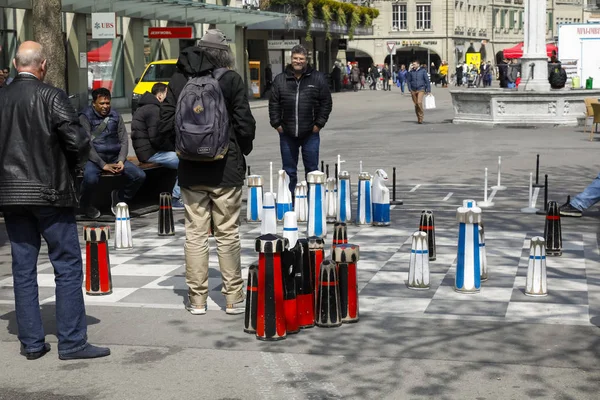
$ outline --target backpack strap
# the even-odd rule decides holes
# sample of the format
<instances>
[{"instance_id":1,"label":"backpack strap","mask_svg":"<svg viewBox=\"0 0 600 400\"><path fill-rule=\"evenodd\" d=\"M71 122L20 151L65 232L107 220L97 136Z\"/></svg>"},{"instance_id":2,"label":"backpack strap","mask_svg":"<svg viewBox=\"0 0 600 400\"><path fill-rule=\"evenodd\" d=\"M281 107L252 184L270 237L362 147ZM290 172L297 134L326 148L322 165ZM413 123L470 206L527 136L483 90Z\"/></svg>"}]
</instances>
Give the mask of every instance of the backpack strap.
<instances>
[{"instance_id":1,"label":"backpack strap","mask_svg":"<svg viewBox=\"0 0 600 400\"><path fill-rule=\"evenodd\" d=\"M92 141L96 138L102 134L102 133L106 128L108 124L110 117L106 116L104 119L96 128L92 133L91 138Z\"/></svg>"},{"instance_id":2,"label":"backpack strap","mask_svg":"<svg viewBox=\"0 0 600 400\"><path fill-rule=\"evenodd\" d=\"M214 70L211 73L212 77L218 81L228 72L231 70L227 68L219 68Z\"/></svg>"}]
</instances>

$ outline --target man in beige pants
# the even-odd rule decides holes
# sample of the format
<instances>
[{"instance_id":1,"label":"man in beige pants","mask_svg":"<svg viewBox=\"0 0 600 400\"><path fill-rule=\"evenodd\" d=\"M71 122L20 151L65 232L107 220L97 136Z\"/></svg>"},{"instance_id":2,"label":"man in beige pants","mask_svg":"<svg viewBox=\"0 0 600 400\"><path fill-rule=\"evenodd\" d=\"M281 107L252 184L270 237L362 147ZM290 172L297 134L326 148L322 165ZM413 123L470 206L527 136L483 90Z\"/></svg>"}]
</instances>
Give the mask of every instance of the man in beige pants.
<instances>
[{"instance_id":1,"label":"man in beige pants","mask_svg":"<svg viewBox=\"0 0 600 400\"><path fill-rule=\"evenodd\" d=\"M411 93L413 102L415 105L415 109L419 125L423 123L424 115L423 104L423 100L425 93L430 93L431 89L429 77L425 68L421 66L419 61L417 60L413 62L413 67L407 74L407 85L408 89Z\"/></svg>"},{"instance_id":2,"label":"man in beige pants","mask_svg":"<svg viewBox=\"0 0 600 400\"><path fill-rule=\"evenodd\" d=\"M251 113L246 93L246 86L238 73L232 70L227 71L220 75L218 80L229 116L230 128L229 145L226 155L220 160L203 162L180 159L178 170L178 177L185 209L186 235L185 249L186 271L186 281L189 288L187 310L194 315L206 314L208 295L209 249L208 240L212 219L220 269L223 281L222 292L226 299L226 313L239 314L244 312L243 302L245 297L241 272L241 247L238 222L241 208L242 190L246 166L244 156L250 154L255 133L255 121ZM234 59L225 37L219 30L211 29L203 36L198 45L184 49L178 58L177 71L170 81L167 97L161 107L161 115L158 128L161 133L173 132L176 103L190 76L202 76L223 68L231 69ZM204 110L200 106L198 113Z\"/></svg>"}]
</instances>

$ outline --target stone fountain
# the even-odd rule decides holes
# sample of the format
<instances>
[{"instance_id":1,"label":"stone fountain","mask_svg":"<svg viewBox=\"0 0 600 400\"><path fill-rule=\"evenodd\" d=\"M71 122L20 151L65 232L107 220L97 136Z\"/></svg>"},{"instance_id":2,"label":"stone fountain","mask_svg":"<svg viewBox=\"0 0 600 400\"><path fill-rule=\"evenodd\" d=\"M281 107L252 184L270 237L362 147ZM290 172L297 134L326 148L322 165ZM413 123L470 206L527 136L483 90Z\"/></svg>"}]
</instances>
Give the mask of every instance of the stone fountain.
<instances>
[{"instance_id":1,"label":"stone fountain","mask_svg":"<svg viewBox=\"0 0 600 400\"><path fill-rule=\"evenodd\" d=\"M500 89L496 88L482 89L475 88L450 90L455 111L454 124L515 125L525 125L576 126L582 124L585 118L586 109L583 98L590 97L600 98L600 90L564 89L557 90L551 89L548 80L548 67L545 36L546 26L546 0L525 0L525 11L524 53L521 62L521 82L518 89Z\"/></svg>"}]
</instances>

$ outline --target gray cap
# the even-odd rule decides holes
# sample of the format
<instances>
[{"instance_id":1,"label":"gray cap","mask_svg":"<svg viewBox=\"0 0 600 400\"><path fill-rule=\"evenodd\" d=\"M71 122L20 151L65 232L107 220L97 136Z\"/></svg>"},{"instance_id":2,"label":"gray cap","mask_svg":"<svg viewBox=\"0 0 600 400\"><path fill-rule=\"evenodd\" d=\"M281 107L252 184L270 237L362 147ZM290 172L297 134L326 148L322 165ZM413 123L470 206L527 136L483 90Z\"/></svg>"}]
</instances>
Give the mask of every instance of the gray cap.
<instances>
[{"instance_id":1,"label":"gray cap","mask_svg":"<svg viewBox=\"0 0 600 400\"><path fill-rule=\"evenodd\" d=\"M206 47L224 50L228 50L229 48L226 38L222 31L215 29L209 29L205 34L200 40L198 46L201 47Z\"/></svg>"}]
</instances>

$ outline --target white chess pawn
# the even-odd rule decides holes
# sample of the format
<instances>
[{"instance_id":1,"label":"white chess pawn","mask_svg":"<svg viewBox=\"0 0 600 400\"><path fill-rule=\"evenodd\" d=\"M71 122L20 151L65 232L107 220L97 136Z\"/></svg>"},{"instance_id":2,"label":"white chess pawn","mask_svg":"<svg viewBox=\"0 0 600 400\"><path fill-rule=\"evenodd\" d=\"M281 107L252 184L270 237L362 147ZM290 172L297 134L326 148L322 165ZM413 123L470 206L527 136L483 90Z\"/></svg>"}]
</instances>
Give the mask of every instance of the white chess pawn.
<instances>
[{"instance_id":1,"label":"white chess pawn","mask_svg":"<svg viewBox=\"0 0 600 400\"><path fill-rule=\"evenodd\" d=\"M388 178L386 172L382 169L377 169L373 178L372 194L373 208L373 226L389 226L391 221L390 210L390 192L386 185Z\"/></svg>"},{"instance_id":2,"label":"white chess pawn","mask_svg":"<svg viewBox=\"0 0 600 400\"><path fill-rule=\"evenodd\" d=\"M325 204L325 189L326 177L325 173L318 171L313 171L308 174L308 183L310 186L309 194L308 233L308 237L315 236L321 238L326 237L327 232Z\"/></svg>"},{"instance_id":3,"label":"white chess pawn","mask_svg":"<svg viewBox=\"0 0 600 400\"><path fill-rule=\"evenodd\" d=\"M288 239L288 244L289 242L288 248L290 249L294 248L298 240L298 232L297 217L295 211L289 211L284 214L283 231L283 237Z\"/></svg>"},{"instance_id":4,"label":"white chess pawn","mask_svg":"<svg viewBox=\"0 0 600 400\"><path fill-rule=\"evenodd\" d=\"M278 189L276 201L277 201L277 220L282 221L285 213L292 210L292 198L289 188L290 181L288 176L284 169L278 172L279 177L278 180Z\"/></svg>"},{"instance_id":5,"label":"white chess pawn","mask_svg":"<svg viewBox=\"0 0 600 400\"><path fill-rule=\"evenodd\" d=\"M470 208L464 207L457 208L457 219L459 223L458 248L455 282L455 291L462 293L479 293L481 285L481 266L479 242L479 224L481 221L481 208L474 206Z\"/></svg>"},{"instance_id":6,"label":"white chess pawn","mask_svg":"<svg viewBox=\"0 0 600 400\"><path fill-rule=\"evenodd\" d=\"M530 247L530 252L526 282L525 294L529 296L545 296L548 294L547 287L546 256L546 246L545 239L541 237L532 237Z\"/></svg>"},{"instance_id":7,"label":"white chess pawn","mask_svg":"<svg viewBox=\"0 0 600 400\"><path fill-rule=\"evenodd\" d=\"M275 208L275 202L274 198L273 193L268 192L264 194L263 205L263 212L261 224L261 235L270 234L277 234L277 222Z\"/></svg>"},{"instance_id":8,"label":"white chess pawn","mask_svg":"<svg viewBox=\"0 0 600 400\"><path fill-rule=\"evenodd\" d=\"M260 222L262 218L263 186L263 181L262 176L258 175L251 175L247 177L248 185L247 212L247 222Z\"/></svg>"},{"instance_id":9,"label":"white chess pawn","mask_svg":"<svg viewBox=\"0 0 600 400\"><path fill-rule=\"evenodd\" d=\"M115 237L115 250L128 250L133 248L133 245L131 232L130 217L127 203L121 202L117 204L117 209L115 227L116 232Z\"/></svg>"},{"instance_id":10,"label":"white chess pawn","mask_svg":"<svg viewBox=\"0 0 600 400\"><path fill-rule=\"evenodd\" d=\"M350 175L347 171L343 171L339 173L338 181L337 204L337 222L351 222L351 201L350 203L351 187Z\"/></svg>"},{"instance_id":11,"label":"white chess pawn","mask_svg":"<svg viewBox=\"0 0 600 400\"><path fill-rule=\"evenodd\" d=\"M294 202L294 210L296 213L298 222L306 222L308 218L308 208L307 189L307 185L306 181L302 181L296 185Z\"/></svg>"},{"instance_id":12,"label":"white chess pawn","mask_svg":"<svg viewBox=\"0 0 600 400\"><path fill-rule=\"evenodd\" d=\"M327 211L326 218L328 223L335 223L337 216L336 206L337 206L336 179L335 178L328 178L326 184L326 207Z\"/></svg>"},{"instance_id":13,"label":"white chess pawn","mask_svg":"<svg viewBox=\"0 0 600 400\"><path fill-rule=\"evenodd\" d=\"M408 284L408 288L413 289L430 289L430 283L429 257L428 250L428 236L426 232L419 231L412 234L412 239L409 269Z\"/></svg>"},{"instance_id":14,"label":"white chess pawn","mask_svg":"<svg viewBox=\"0 0 600 400\"><path fill-rule=\"evenodd\" d=\"M372 201L371 180L371 176L368 172L363 172L359 174L358 181L358 193L357 216L356 222L360 225L371 224L372 222Z\"/></svg>"}]
</instances>

